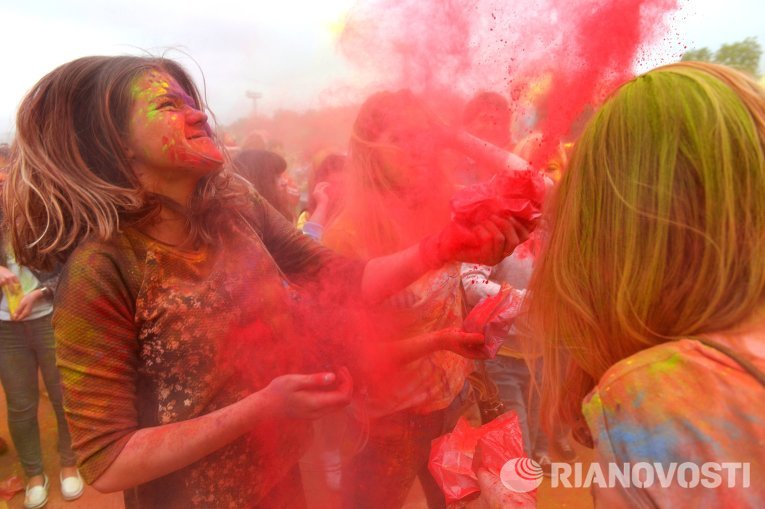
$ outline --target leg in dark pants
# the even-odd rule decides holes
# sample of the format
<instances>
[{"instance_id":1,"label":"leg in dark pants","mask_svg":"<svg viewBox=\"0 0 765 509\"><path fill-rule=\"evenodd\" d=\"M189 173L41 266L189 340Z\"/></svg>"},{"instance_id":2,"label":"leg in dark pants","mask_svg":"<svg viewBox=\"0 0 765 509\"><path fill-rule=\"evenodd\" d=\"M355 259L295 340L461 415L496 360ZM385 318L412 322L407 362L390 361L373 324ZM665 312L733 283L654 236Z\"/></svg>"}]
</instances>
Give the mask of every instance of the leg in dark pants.
<instances>
[{"instance_id":1,"label":"leg in dark pants","mask_svg":"<svg viewBox=\"0 0 765 509\"><path fill-rule=\"evenodd\" d=\"M64 416L59 376L55 363L55 354L53 334L49 315L41 318L20 322L4 321L0 322L0 377L6 396L8 407L8 422L11 436L26 474L30 477L42 474L43 468L38 421L37 416L39 399L38 368L40 369L57 417L59 433L59 450L62 466L73 466L75 462L71 447L71 440Z\"/></svg>"}]
</instances>

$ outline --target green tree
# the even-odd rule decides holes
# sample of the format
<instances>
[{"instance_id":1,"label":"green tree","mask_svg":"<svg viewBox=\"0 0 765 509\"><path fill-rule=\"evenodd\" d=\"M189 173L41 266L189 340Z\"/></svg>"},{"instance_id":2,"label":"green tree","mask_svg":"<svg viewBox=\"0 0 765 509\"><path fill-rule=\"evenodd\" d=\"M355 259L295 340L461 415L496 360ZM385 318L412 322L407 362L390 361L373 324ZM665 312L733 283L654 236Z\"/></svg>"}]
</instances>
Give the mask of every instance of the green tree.
<instances>
[{"instance_id":1,"label":"green tree","mask_svg":"<svg viewBox=\"0 0 765 509\"><path fill-rule=\"evenodd\" d=\"M682 57L681 61L699 61L710 62L714 60L714 53L706 47L701 47L703 48L690 50L685 53Z\"/></svg>"},{"instance_id":2,"label":"green tree","mask_svg":"<svg viewBox=\"0 0 765 509\"><path fill-rule=\"evenodd\" d=\"M698 61L713 62L726 65L747 72L756 77L759 76L759 64L763 49L755 37L749 37L741 41L721 45L717 51L713 52L708 48L704 47L687 51L680 60L687 61Z\"/></svg>"},{"instance_id":3,"label":"green tree","mask_svg":"<svg viewBox=\"0 0 765 509\"><path fill-rule=\"evenodd\" d=\"M754 37L748 37L742 41L729 44L722 45L715 54L715 61L719 63L733 67L749 73L755 76L758 76L759 63L762 52L762 47Z\"/></svg>"}]
</instances>

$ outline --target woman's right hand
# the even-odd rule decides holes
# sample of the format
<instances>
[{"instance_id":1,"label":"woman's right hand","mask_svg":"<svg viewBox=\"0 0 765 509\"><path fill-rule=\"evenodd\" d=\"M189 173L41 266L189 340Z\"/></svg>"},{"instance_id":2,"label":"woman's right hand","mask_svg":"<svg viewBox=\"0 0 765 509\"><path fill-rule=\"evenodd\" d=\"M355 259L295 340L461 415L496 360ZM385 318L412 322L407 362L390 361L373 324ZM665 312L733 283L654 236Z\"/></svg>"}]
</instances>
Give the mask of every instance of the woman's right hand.
<instances>
[{"instance_id":1,"label":"woman's right hand","mask_svg":"<svg viewBox=\"0 0 765 509\"><path fill-rule=\"evenodd\" d=\"M12 273L9 269L3 266L0 266L0 287L8 286L20 283L16 275Z\"/></svg>"},{"instance_id":2,"label":"woman's right hand","mask_svg":"<svg viewBox=\"0 0 765 509\"><path fill-rule=\"evenodd\" d=\"M328 372L309 374L292 374L279 376L271 381L264 391L274 412L279 416L288 418L313 420L338 410L350 404L353 390L353 383L350 373L347 368L341 367L334 373Z\"/></svg>"}]
</instances>

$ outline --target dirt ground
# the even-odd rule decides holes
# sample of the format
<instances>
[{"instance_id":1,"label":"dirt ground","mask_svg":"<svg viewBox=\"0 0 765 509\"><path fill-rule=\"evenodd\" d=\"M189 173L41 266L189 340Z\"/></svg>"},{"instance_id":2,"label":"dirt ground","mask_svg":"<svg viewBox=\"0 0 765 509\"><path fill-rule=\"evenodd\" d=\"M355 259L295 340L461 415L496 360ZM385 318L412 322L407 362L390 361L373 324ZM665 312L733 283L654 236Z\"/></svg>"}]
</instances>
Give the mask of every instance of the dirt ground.
<instances>
[{"instance_id":1,"label":"dirt ground","mask_svg":"<svg viewBox=\"0 0 765 509\"><path fill-rule=\"evenodd\" d=\"M101 494L88 486L80 499L70 502L63 501L59 490L58 465L56 449L56 424L52 409L45 393L41 395L39 415L45 467L50 480L50 497L46 509L123 509L124 505L121 493L109 494ZM587 490L558 488L554 490L550 487L549 481L545 480L537 493L537 508L542 509L592 509L593 505ZM0 456L0 481L14 474L24 476L8 433L4 395L0 390L0 436L9 443L9 451ZM305 472L306 495L309 501L310 509L337 509L337 503L320 488L316 473ZM402 509L428 509L419 485L416 483ZM23 509L23 492L19 492L8 503L0 499L0 509ZM592 457L590 451L578 449L581 458L586 461Z\"/></svg>"}]
</instances>

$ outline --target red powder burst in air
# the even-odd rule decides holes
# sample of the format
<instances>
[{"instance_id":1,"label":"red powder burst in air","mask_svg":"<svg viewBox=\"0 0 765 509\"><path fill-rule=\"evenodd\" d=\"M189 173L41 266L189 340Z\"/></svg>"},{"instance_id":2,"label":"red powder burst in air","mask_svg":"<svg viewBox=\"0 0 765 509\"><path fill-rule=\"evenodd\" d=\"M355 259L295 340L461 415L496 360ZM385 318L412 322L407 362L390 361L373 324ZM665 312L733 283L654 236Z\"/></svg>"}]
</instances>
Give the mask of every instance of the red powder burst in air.
<instances>
[{"instance_id":1,"label":"red powder burst in air","mask_svg":"<svg viewBox=\"0 0 765 509\"><path fill-rule=\"evenodd\" d=\"M536 103L536 129L542 132L541 143L531 158L539 165L547 163L562 139L571 138L571 126L619 83L630 77L639 51L667 34L666 15L678 8L677 0L518 0L510 2L502 0L384 0L356 7L351 13L340 44L344 52L358 66L376 69L380 77L378 85L393 88L407 87L419 92L457 91L467 98L478 90L495 90L512 99L519 110Z\"/></svg>"}]
</instances>

